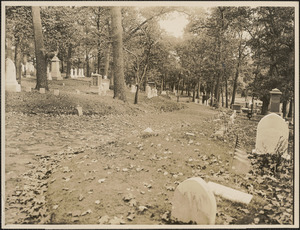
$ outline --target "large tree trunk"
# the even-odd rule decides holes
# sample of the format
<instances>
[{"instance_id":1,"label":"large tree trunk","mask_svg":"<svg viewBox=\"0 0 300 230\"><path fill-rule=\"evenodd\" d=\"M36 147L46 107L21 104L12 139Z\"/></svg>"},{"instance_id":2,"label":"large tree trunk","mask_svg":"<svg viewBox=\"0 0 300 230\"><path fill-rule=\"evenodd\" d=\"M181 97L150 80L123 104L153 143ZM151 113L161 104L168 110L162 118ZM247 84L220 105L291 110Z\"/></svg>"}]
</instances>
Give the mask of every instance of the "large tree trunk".
<instances>
[{"instance_id":1,"label":"large tree trunk","mask_svg":"<svg viewBox=\"0 0 300 230\"><path fill-rule=\"evenodd\" d=\"M32 9L33 27L34 34L35 48L36 62L37 72L36 77L37 81L36 88L38 90L41 88L46 88L44 89L48 90L47 71L46 66L46 62L43 37L41 21L40 14L40 8L37 6L32 6L31 9Z\"/></svg>"},{"instance_id":2,"label":"large tree trunk","mask_svg":"<svg viewBox=\"0 0 300 230\"><path fill-rule=\"evenodd\" d=\"M101 66L101 53L100 46L101 42L100 33L100 7L98 7L97 20L96 25L97 23L97 28L98 36L99 36L97 40L97 73L100 74L101 69L100 64Z\"/></svg>"},{"instance_id":3,"label":"large tree trunk","mask_svg":"<svg viewBox=\"0 0 300 230\"><path fill-rule=\"evenodd\" d=\"M284 100L282 104L282 108L283 118L285 118L287 114L287 100Z\"/></svg>"},{"instance_id":4,"label":"large tree trunk","mask_svg":"<svg viewBox=\"0 0 300 230\"><path fill-rule=\"evenodd\" d=\"M69 44L68 49L67 65L67 67L66 78L70 78L71 66L72 50L72 44Z\"/></svg>"},{"instance_id":5,"label":"large tree trunk","mask_svg":"<svg viewBox=\"0 0 300 230\"><path fill-rule=\"evenodd\" d=\"M105 61L104 76L109 76L109 71L110 59L110 55L111 43L109 40L109 43L108 43L105 55ZM111 36L111 28L110 23L108 18L107 20L107 26L109 33L110 38Z\"/></svg>"},{"instance_id":6,"label":"large tree trunk","mask_svg":"<svg viewBox=\"0 0 300 230\"><path fill-rule=\"evenodd\" d=\"M125 89L124 70L123 49L122 33L123 31L122 26L122 22L121 7L117 6L113 6L112 8L111 6L111 15L112 35L112 39L113 57L113 61L114 83L114 98L120 99L121 100L125 102L127 101L126 96Z\"/></svg>"},{"instance_id":7,"label":"large tree trunk","mask_svg":"<svg viewBox=\"0 0 300 230\"><path fill-rule=\"evenodd\" d=\"M139 84L136 84L136 91L135 95L134 104L138 104L138 94L139 88Z\"/></svg>"}]
</instances>

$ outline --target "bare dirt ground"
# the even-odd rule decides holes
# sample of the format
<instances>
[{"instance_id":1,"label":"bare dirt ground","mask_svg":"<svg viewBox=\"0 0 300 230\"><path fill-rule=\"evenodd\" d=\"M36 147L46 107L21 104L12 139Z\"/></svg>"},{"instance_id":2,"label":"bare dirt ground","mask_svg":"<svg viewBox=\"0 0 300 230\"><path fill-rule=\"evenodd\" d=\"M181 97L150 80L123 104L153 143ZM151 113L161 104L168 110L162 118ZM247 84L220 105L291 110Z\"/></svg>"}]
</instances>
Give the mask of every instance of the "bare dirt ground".
<instances>
[{"instance_id":1,"label":"bare dirt ground","mask_svg":"<svg viewBox=\"0 0 300 230\"><path fill-rule=\"evenodd\" d=\"M206 106L192 103L185 103L185 109L163 112L151 109L141 102L140 107L131 106L130 112L122 108L120 113L104 115L51 115L44 113L35 114L23 113L11 106L5 115L5 187L5 224L108 224L145 225L176 224L170 219L170 215L173 193L179 183L191 177L198 176L207 181L213 181L254 195L253 201L248 206L216 197L218 209L216 224L292 224L292 200L283 195L293 193L291 177L274 185L272 180L254 173L239 178L230 169L235 143L235 134L239 134L242 145L248 151L254 148L255 132L260 116L248 121L244 114L238 115L236 122L223 139L216 139L212 134L222 126L221 112ZM274 206L282 208L276 212L270 211ZM154 131L150 133L143 132L147 127ZM102 99L111 102L108 95ZM284 174L291 174L291 170Z\"/></svg>"}]
</instances>

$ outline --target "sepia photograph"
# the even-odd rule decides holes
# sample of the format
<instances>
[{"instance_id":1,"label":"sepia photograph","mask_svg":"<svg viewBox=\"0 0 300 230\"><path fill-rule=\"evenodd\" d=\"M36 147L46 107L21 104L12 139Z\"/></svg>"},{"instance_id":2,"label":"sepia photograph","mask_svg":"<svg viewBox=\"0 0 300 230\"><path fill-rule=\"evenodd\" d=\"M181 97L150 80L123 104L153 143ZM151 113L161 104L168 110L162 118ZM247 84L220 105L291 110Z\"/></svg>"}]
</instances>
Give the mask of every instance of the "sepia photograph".
<instances>
[{"instance_id":1,"label":"sepia photograph","mask_svg":"<svg viewBox=\"0 0 300 230\"><path fill-rule=\"evenodd\" d=\"M293 1L104 1L1 1L1 228L6 229L129 229L275 228L299 228L299 1Z\"/></svg>"}]
</instances>

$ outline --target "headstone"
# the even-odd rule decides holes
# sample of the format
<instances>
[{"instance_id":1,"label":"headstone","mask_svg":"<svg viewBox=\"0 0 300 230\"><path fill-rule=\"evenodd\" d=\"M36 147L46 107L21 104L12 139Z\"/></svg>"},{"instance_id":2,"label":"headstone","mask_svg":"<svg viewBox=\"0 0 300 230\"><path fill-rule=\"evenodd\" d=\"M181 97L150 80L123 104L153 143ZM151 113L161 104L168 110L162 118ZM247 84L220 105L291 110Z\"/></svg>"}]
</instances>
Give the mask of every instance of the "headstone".
<instances>
[{"instance_id":1,"label":"headstone","mask_svg":"<svg viewBox=\"0 0 300 230\"><path fill-rule=\"evenodd\" d=\"M225 186L212 182L208 182L207 185L214 194L222 197L229 200L236 202L244 203L245 204L249 204L253 196L253 195L248 194L231 188Z\"/></svg>"},{"instance_id":2,"label":"headstone","mask_svg":"<svg viewBox=\"0 0 300 230\"><path fill-rule=\"evenodd\" d=\"M270 100L269 111L272 113L276 113L281 115L280 104L280 100L282 93L281 91L276 88L271 91L270 92Z\"/></svg>"},{"instance_id":3,"label":"headstone","mask_svg":"<svg viewBox=\"0 0 300 230\"><path fill-rule=\"evenodd\" d=\"M77 72L77 68L75 68L74 71L74 78L77 78L78 77Z\"/></svg>"},{"instance_id":4,"label":"headstone","mask_svg":"<svg viewBox=\"0 0 300 230\"><path fill-rule=\"evenodd\" d=\"M82 116L83 114L82 107L78 106L76 108L77 114L78 116Z\"/></svg>"},{"instance_id":5,"label":"headstone","mask_svg":"<svg viewBox=\"0 0 300 230\"><path fill-rule=\"evenodd\" d=\"M108 79L102 79L103 90L108 91L109 89L110 84L110 80Z\"/></svg>"},{"instance_id":6,"label":"headstone","mask_svg":"<svg viewBox=\"0 0 300 230\"><path fill-rule=\"evenodd\" d=\"M40 88L39 92L42 94L45 94L45 88Z\"/></svg>"},{"instance_id":7,"label":"headstone","mask_svg":"<svg viewBox=\"0 0 300 230\"><path fill-rule=\"evenodd\" d=\"M274 113L272 113L262 118L258 124L257 129L256 141L255 152L258 154L275 154L278 150L283 153L283 157L288 157L287 150L288 146L288 142L289 132L288 126L282 117Z\"/></svg>"},{"instance_id":8,"label":"headstone","mask_svg":"<svg viewBox=\"0 0 300 230\"><path fill-rule=\"evenodd\" d=\"M178 221L185 223L194 222L200 225L211 225L215 224L216 212L216 201L213 193L210 189L205 181L199 177L195 177L186 180L179 184L174 193L174 196L172 202L172 208L171 217Z\"/></svg>"},{"instance_id":9,"label":"headstone","mask_svg":"<svg viewBox=\"0 0 300 230\"><path fill-rule=\"evenodd\" d=\"M59 67L60 67L59 65L60 61L56 55L55 53L55 56L52 58L51 63L51 75L52 79L61 80L63 80L63 77L62 79L61 75Z\"/></svg>"},{"instance_id":10,"label":"headstone","mask_svg":"<svg viewBox=\"0 0 300 230\"><path fill-rule=\"evenodd\" d=\"M74 72L73 74L74 69L72 68L71 67L70 73L70 77L73 78L74 78Z\"/></svg>"},{"instance_id":11,"label":"headstone","mask_svg":"<svg viewBox=\"0 0 300 230\"><path fill-rule=\"evenodd\" d=\"M162 91L161 94L162 95L167 95L166 91Z\"/></svg>"},{"instance_id":12,"label":"headstone","mask_svg":"<svg viewBox=\"0 0 300 230\"><path fill-rule=\"evenodd\" d=\"M92 74L92 79L90 83L90 90L93 92L99 93L97 94L100 95L102 94L102 87L103 89L102 82L102 76L99 74Z\"/></svg>"},{"instance_id":13,"label":"headstone","mask_svg":"<svg viewBox=\"0 0 300 230\"><path fill-rule=\"evenodd\" d=\"M5 84L6 88L5 89L6 91L15 92L21 92L21 87L18 83L16 79L16 70L15 65L11 59L7 58L5 64L6 64L5 69L5 80L6 78Z\"/></svg>"},{"instance_id":14,"label":"headstone","mask_svg":"<svg viewBox=\"0 0 300 230\"><path fill-rule=\"evenodd\" d=\"M148 84L146 87L146 92L145 90L146 95L150 94L148 93L151 92L151 88Z\"/></svg>"},{"instance_id":15,"label":"headstone","mask_svg":"<svg viewBox=\"0 0 300 230\"><path fill-rule=\"evenodd\" d=\"M242 106L238 104L232 104L232 110L236 110L237 113L241 113Z\"/></svg>"},{"instance_id":16,"label":"headstone","mask_svg":"<svg viewBox=\"0 0 300 230\"><path fill-rule=\"evenodd\" d=\"M31 87L26 87L26 92L31 92Z\"/></svg>"},{"instance_id":17,"label":"headstone","mask_svg":"<svg viewBox=\"0 0 300 230\"><path fill-rule=\"evenodd\" d=\"M84 77L84 72L83 68L79 68L79 76L78 77L84 78L85 76Z\"/></svg>"},{"instance_id":18,"label":"headstone","mask_svg":"<svg viewBox=\"0 0 300 230\"><path fill-rule=\"evenodd\" d=\"M52 76L49 68L47 65L47 80L52 80Z\"/></svg>"},{"instance_id":19,"label":"headstone","mask_svg":"<svg viewBox=\"0 0 300 230\"><path fill-rule=\"evenodd\" d=\"M59 90L58 89L54 89L54 95L58 96L59 94Z\"/></svg>"},{"instance_id":20,"label":"headstone","mask_svg":"<svg viewBox=\"0 0 300 230\"><path fill-rule=\"evenodd\" d=\"M136 86L135 85L131 85L131 89L130 92L132 93L136 93Z\"/></svg>"},{"instance_id":21,"label":"headstone","mask_svg":"<svg viewBox=\"0 0 300 230\"><path fill-rule=\"evenodd\" d=\"M156 87L155 89L154 87L152 90L152 97L157 97L158 96L157 91Z\"/></svg>"}]
</instances>

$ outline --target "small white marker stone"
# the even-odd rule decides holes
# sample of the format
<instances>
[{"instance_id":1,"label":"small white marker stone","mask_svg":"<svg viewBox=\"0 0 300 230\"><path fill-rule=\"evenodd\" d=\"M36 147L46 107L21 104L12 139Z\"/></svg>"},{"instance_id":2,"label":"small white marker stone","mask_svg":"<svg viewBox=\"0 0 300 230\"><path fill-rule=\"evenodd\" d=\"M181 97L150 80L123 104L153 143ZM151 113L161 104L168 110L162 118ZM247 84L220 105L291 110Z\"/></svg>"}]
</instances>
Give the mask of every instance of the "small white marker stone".
<instances>
[{"instance_id":1,"label":"small white marker stone","mask_svg":"<svg viewBox=\"0 0 300 230\"><path fill-rule=\"evenodd\" d=\"M40 88L40 92L41 94L45 94L45 88Z\"/></svg>"}]
</instances>

